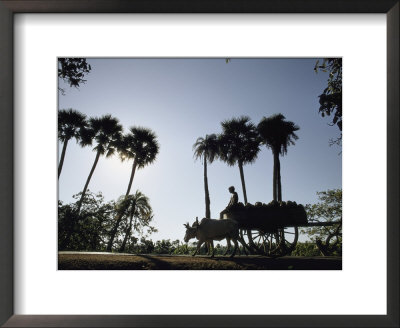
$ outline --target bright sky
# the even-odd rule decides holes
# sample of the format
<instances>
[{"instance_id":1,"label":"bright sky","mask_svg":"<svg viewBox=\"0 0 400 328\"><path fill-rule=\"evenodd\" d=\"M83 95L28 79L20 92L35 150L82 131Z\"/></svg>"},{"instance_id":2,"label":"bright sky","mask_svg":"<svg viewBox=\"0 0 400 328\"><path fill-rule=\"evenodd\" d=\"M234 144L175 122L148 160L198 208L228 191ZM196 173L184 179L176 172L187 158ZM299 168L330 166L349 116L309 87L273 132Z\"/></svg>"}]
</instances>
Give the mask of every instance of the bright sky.
<instances>
[{"instance_id":1,"label":"bright sky","mask_svg":"<svg viewBox=\"0 0 400 328\"><path fill-rule=\"evenodd\" d=\"M139 190L149 197L155 215L153 225L160 231L150 237L154 240L167 239L183 239L185 231L183 224L205 216L205 207L202 162L194 160L192 147L198 137L221 132L220 121L243 115L249 116L256 125L263 116L281 113L300 127L296 145L289 147L287 155L281 158L282 199L304 204L317 202L316 192L342 187L342 170L340 148L336 146L329 147L329 139L339 136L338 128L329 126L330 119L322 118L318 113L318 97L326 86L327 73L314 73L315 59L233 59L227 65L224 58L214 59L88 59L93 69L86 77L87 82L76 89L60 84L66 91L66 95L59 95L59 109L73 108L89 116L111 114L119 119L126 133L131 126L143 126L152 129L158 136L160 151L155 163L136 172L131 191ZM81 148L73 141L68 144L64 165L59 182L59 198L64 202L72 202L72 196L82 190L96 155L90 147ZM94 192L102 191L106 201L113 200L126 193L132 162L121 163L117 155L111 158L101 157L88 188ZM231 185L235 186L240 201L244 202L238 166L230 167L219 160L208 166L208 175L212 218L217 218L229 201L230 195L227 189ZM266 203L272 200L272 183L273 161L271 150L263 147L255 163L244 167L248 201L253 204L258 201Z\"/></svg>"}]
</instances>

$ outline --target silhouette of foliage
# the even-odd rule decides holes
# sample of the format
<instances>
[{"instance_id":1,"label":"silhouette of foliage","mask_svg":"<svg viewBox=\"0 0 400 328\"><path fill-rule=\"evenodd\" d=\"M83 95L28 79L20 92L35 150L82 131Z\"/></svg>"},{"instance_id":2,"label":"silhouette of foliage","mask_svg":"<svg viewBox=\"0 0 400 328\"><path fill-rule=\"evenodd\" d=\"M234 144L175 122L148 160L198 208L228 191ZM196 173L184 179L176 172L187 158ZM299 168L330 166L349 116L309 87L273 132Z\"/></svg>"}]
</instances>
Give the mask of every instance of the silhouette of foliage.
<instances>
[{"instance_id":1,"label":"silhouette of foliage","mask_svg":"<svg viewBox=\"0 0 400 328\"><path fill-rule=\"evenodd\" d=\"M317 193L320 202L316 204L307 204L305 207L309 222L323 222L342 221L342 189L333 189ZM341 225L336 225L332 226L302 228L301 232L307 234L313 242L317 242L318 239L328 245L325 246L331 247L334 255L341 255L342 243Z\"/></svg>"},{"instance_id":2,"label":"silhouette of foliage","mask_svg":"<svg viewBox=\"0 0 400 328\"><path fill-rule=\"evenodd\" d=\"M324 58L321 65L318 59L314 69L316 73L320 70L324 72L328 72L329 74L327 85L323 92L319 97L319 102L320 104L319 111L322 117L334 115L333 116L331 125L337 125L340 131L342 133L342 58ZM341 145L342 135L340 132L340 137L335 140L331 140L331 144L334 143Z\"/></svg>"},{"instance_id":3,"label":"silhouette of foliage","mask_svg":"<svg viewBox=\"0 0 400 328\"><path fill-rule=\"evenodd\" d=\"M144 194L137 190L133 195L123 196L120 197L117 203L118 212L125 216L127 224L126 226L124 239L119 249L122 253L125 249L127 241L131 236L132 230L138 232L142 232L144 227L148 227L153 218L152 211L149 200Z\"/></svg>"},{"instance_id":4,"label":"silhouette of foliage","mask_svg":"<svg viewBox=\"0 0 400 328\"><path fill-rule=\"evenodd\" d=\"M244 203L248 204L244 174L243 165L253 163L257 158L258 153L260 150L260 140L257 129L248 116L240 116L242 117L234 118L221 122L222 129L222 133L219 137L219 158L231 166L238 164L243 193ZM247 233L250 237L252 231L248 230ZM252 239L248 241L253 245ZM240 231L241 235L243 236L243 231Z\"/></svg>"},{"instance_id":5,"label":"silhouette of foliage","mask_svg":"<svg viewBox=\"0 0 400 328\"><path fill-rule=\"evenodd\" d=\"M89 126L87 130L87 136L91 136L91 138L97 143L93 150L100 153L101 156L105 154L107 158L114 155L120 142L122 138L122 126L117 118L113 117L109 114L98 117L91 117L89 120Z\"/></svg>"},{"instance_id":6,"label":"silhouette of foliage","mask_svg":"<svg viewBox=\"0 0 400 328\"><path fill-rule=\"evenodd\" d=\"M62 109L58 111L58 139L63 143L63 147L60 160L58 171L58 176L60 176L62 169L66 152L67 146L70 139L75 138L78 143L82 146L90 145L91 141L92 140L82 137L85 133L84 131L87 127L86 115L83 114L76 110L72 109Z\"/></svg>"},{"instance_id":7,"label":"silhouette of foliage","mask_svg":"<svg viewBox=\"0 0 400 328\"><path fill-rule=\"evenodd\" d=\"M58 137L61 142L64 142L71 139L71 138L75 138L78 143L80 140L80 130L87 126L86 115L79 112L79 111L69 108L71 109L60 109L58 112Z\"/></svg>"},{"instance_id":8,"label":"silhouette of foliage","mask_svg":"<svg viewBox=\"0 0 400 328\"><path fill-rule=\"evenodd\" d=\"M273 199L280 202L282 201L281 180L279 155L285 155L289 145L294 145L298 137L295 132L299 130L299 127L292 122L286 121L284 116L281 114L276 114L267 118L263 117L257 127L262 143L272 150L274 159L273 178Z\"/></svg>"},{"instance_id":9,"label":"silhouette of foliage","mask_svg":"<svg viewBox=\"0 0 400 328\"><path fill-rule=\"evenodd\" d=\"M77 211L79 215L81 205L90 181L94 171L96 167L100 156L105 154L107 158L108 157L112 156L115 152L119 143L120 143L122 136L122 125L119 124L119 120L115 118L110 115L103 115L101 118L93 117L89 119L89 125L87 129L85 129L82 138L86 140L93 140L96 144L93 150L96 151L96 157L86 182L79 201Z\"/></svg>"},{"instance_id":10,"label":"silhouette of foliage","mask_svg":"<svg viewBox=\"0 0 400 328\"><path fill-rule=\"evenodd\" d=\"M194 157L197 159L205 159L210 163L211 163L216 159L218 155L219 147L218 139L215 133L210 135L206 135L206 137L205 138L201 137L198 138L193 146L194 153Z\"/></svg>"},{"instance_id":11,"label":"silhouette of foliage","mask_svg":"<svg viewBox=\"0 0 400 328\"><path fill-rule=\"evenodd\" d=\"M77 203L67 204L63 204L60 200L58 207L58 230L59 250L74 250L97 251L104 250L107 233L110 228L112 222L114 207L114 202L104 203L104 196L100 193L96 194L92 193L88 190L82 206L80 215L78 217L76 210ZM76 199L80 198L80 194L72 196Z\"/></svg>"},{"instance_id":12,"label":"silhouette of foliage","mask_svg":"<svg viewBox=\"0 0 400 328\"><path fill-rule=\"evenodd\" d=\"M193 146L194 154L195 159L203 159L204 171L204 178L205 200L205 208L206 206L205 217L207 218L211 218L210 205L210 201L208 185L207 168L207 162L211 163L217 158L219 150L219 146L218 137L214 134L206 135L206 138L200 137L198 138Z\"/></svg>"},{"instance_id":13,"label":"silhouette of foliage","mask_svg":"<svg viewBox=\"0 0 400 328\"><path fill-rule=\"evenodd\" d=\"M238 164L240 173L244 198L244 202L247 203L247 197L243 169L243 165L252 163L255 161L260 150L260 141L256 127L250 120L250 118L246 116L241 116L241 117L228 120L221 122L222 129L222 133L219 137L219 158L231 166Z\"/></svg>"},{"instance_id":14,"label":"silhouette of foliage","mask_svg":"<svg viewBox=\"0 0 400 328\"><path fill-rule=\"evenodd\" d=\"M60 78L71 87L79 88L80 84L87 82L84 78L86 74L88 74L91 70L91 65L88 64L86 58L58 58L58 77ZM63 95L65 91L60 87L59 89Z\"/></svg>"},{"instance_id":15,"label":"silhouette of foliage","mask_svg":"<svg viewBox=\"0 0 400 328\"><path fill-rule=\"evenodd\" d=\"M125 197L129 195L135 174L137 168L140 169L154 162L159 151L159 146L156 134L148 128L138 127L131 127L130 132L117 142L117 148L122 161L130 159L133 159L132 170ZM116 233L121 220L122 213L118 212L115 219L115 226L111 233L109 243L107 247L107 251L111 251Z\"/></svg>"},{"instance_id":16,"label":"silhouette of foliage","mask_svg":"<svg viewBox=\"0 0 400 328\"><path fill-rule=\"evenodd\" d=\"M114 226L116 220L114 220L118 206L114 201L104 202L104 196L100 193L95 194L87 190L85 198L81 205L81 210L79 215L77 215L77 202L69 204L63 204L60 200L58 206L58 240L59 250L92 251L105 251L108 244L110 233ZM151 209L145 206L149 199L143 201L145 196L139 192L135 195L138 202L137 206L126 205L128 201L124 203L126 220L124 220L117 232L115 238L115 243L120 249L125 242L125 251L132 251L132 248L140 238L145 240L148 235L158 231L154 227L150 225L152 220ZM81 193L73 196L76 200L81 198ZM133 222L129 222L133 210ZM151 247L148 245L147 252ZM136 237L132 234L135 232ZM155 248L153 247L150 252Z\"/></svg>"},{"instance_id":17,"label":"silhouette of foliage","mask_svg":"<svg viewBox=\"0 0 400 328\"><path fill-rule=\"evenodd\" d=\"M127 196L130 192L136 169L140 169L150 164L154 163L159 152L160 147L155 133L150 129L142 127L131 127L128 134L123 137L118 144L118 150L121 161L133 159L132 170L126 194Z\"/></svg>"}]
</instances>

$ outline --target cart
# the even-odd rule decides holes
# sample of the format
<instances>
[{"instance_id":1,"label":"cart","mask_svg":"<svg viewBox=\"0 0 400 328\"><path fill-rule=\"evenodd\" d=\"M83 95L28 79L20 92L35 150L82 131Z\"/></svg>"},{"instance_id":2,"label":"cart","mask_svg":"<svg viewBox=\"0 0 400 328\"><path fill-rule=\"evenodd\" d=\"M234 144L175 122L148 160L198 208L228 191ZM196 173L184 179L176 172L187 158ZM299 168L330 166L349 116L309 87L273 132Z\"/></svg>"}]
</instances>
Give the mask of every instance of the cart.
<instances>
[{"instance_id":1,"label":"cart","mask_svg":"<svg viewBox=\"0 0 400 328\"><path fill-rule=\"evenodd\" d=\"M252 254L264 255L274 257L279 257L291 254L295 248L298 240L300 227L332 226L336 226L335 235L337 241L339 234L341 237L341 221L323 222L308 222L306 212L303 206L294 202L272 202L269 204L256 203L255 205L248 204L245 206L240 203L226 212L223 216L224 219L233 219L238 222L243 246ZM317 240L317 246L324 255L329 255L329 240L325 245L319 240Z\"/></svg>"}]
</instances>

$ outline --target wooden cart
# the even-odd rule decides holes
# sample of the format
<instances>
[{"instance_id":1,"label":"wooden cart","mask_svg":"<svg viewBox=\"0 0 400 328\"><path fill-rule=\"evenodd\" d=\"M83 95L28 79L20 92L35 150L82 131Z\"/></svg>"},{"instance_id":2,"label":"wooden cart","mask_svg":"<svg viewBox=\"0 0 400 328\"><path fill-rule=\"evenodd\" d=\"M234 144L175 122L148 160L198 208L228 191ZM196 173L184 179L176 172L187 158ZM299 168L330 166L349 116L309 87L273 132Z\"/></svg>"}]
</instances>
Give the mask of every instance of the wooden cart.
<instances>
[{"instance_id":1,"label":"wooden cart","mask_svg":"<svg viewBox=\"0 0 400 328\"><path fill-rule=\"evenodd\" d=\"M292 202L287 203L257 204L254 206L249 204L245 206L241 204L229 210L223 217L236 220L239 224L244 245L251 254L257 254L276 257L290 255L295 248L298 240L300 227L333 226L337 226L337 239L340 232L341 235L341 221L325 222L308 222L306 212L303 206ZM323 252L321 241L317 245Z\"/></svg>"}]
</instances>

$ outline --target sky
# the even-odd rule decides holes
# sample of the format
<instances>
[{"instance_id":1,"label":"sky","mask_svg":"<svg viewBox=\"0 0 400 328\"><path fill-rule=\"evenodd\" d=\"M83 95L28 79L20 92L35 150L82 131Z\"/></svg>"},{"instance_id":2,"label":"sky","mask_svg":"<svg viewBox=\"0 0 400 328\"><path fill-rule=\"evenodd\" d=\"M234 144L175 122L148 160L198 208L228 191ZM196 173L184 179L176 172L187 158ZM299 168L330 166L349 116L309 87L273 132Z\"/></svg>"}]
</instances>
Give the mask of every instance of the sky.
<instances>
[{"instance_id":1,"label":"sky","mask_svg":"<svg viewBox=\"0 0 400 328\"><path fill-rule=\"evenodd\" d=\"M224 58L201 59L87 59L93 70L86 76L87 82L78 88L70 88L61 81L60 86L65 89L65 94L58 97L60 109L74 108L92 118L110 114L119 119L126 133L131 126L140 126L150 128L156 133L161 149L154 164L136 171L131 193L139 190L149 197L154 214L153 224L159 231L149 237L154 240L169 239L183 239L185 231L183 224L187 222L192 223L196 217L202 218L205 214L205 206L202 162L194 159L192 147L198 137L221 132L221 121L244 115L249 116L254 124L258 124L262 117L280 113L300 127L296 144L288 148L288 153L281 158L282 199L304 204L318 203L316 192L342 187L342 157L338 146L329 146L329 140L339 136L338 127L329 125L331 119L320 117L318 98L327 84L328 74L320 71L317 75L313 69L317 59L242 59L234 58L227 64ZM66 203L73 202L72 196L82 191L96 155L91 147L80 148L74 140L69 142L59 183L59 199ZM89 185L91 192L102 192L106 201L115 200L126 192L130 176L132 162L121 162L117 156L109 158L101 157ZM240 202L244 202L238 166L231 167L218 160L207 166L212 218L219 218L219 214L229 202L228 186L234 185L238 193ZM244 166L244 172L248 201L253 204L258 201L266 203L272 201L272 185L273 159L271 150L263 146L255 163ZM59 142L59 156L63 147Z\"/></svg>"}]
</instances>

